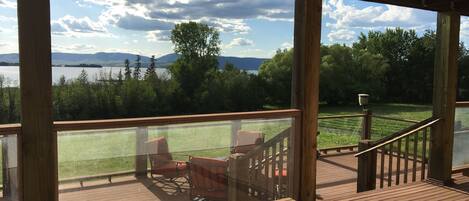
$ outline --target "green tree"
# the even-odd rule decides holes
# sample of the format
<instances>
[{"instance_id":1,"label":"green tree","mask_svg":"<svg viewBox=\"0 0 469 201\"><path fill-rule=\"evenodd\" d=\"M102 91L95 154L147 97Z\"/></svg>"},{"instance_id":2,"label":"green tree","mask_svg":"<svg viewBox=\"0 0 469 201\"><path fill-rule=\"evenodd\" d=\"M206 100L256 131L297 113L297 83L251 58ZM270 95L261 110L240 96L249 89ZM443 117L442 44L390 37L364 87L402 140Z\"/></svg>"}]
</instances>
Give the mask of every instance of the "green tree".
<instances>
[{"instance_id":1,"label":"green tree","mask_svg":"<svg viewBox=\"0 0 469 201\"><path fill-rule=\"evenodd\" d=\"M207 78L208 80L209 78L210 71L216 71L218 66L217 58L220 52L220 43L219 34L216 29L204 24L194 22L182 23L175 26L171 33L171 40L175 46L174 51L180 55L179 59L175 63L171 65L169 69L172 79L174 79L179 86L175 93L176 101L174 104L183 111L193 111L191 107L196 107L199 101L194 99L199 96L195 93L201 93L200 88Z\"/></svg>"},{"instance_id":2,"label":"green tree","mask_svg":"<svg viewBox=\"0 0 469 201\"><path fill-rule=\"evenodd\" d=\"M267 93L267 103L272 105L289 106L291 101L291 84L293 60L293 49L288 50L278 50L276 54L272 59L265 62L260 66L259 75L265 82L265 89Z\"/></svg>"},{"instance_id":3,"label":"green tree","mask_svg":"<svg viewBox=\"0 0 469 201\"><path fill-rule=\"evenodd\" d=\"M146 71L145 76L146 79L154 80L158 78L157 76L156 69L156 60L154 55L152 55L152 57L150 59L150 63Z\"/></svg>"},{"instance_id":4,"label":"green tree","mask_svg":"<svg viewBox=\"0 0 469 201\"><path fill-rule=\"evenodd\" d=\"M133 78L136 79L140 79L141 69L142 65L141 60L141 56L139 55L137 55L136 58L135 68L133 72Z\"/></svg>"},{"instance_id":5,"label":"green tree","mask_svg":"<svg viewBox=\"0 0 469 201\"><path fill-rule=\"evenodd\" d=\"M388 29L384 32L376 31L371 31L366 35L362 33L358 42L353 45L355 49L365 49L373 54L379 54L388 60L388 62L391 67L387 70L385 79L387 99L393 101L415 101L416 94L406 93L402 91L413 86L407 82L416 79L415 75L408 73L411 71L415 72L415 66L410 64L410 58L415 51L415 47L418 46L419 38L414 30L404 30L400 28ZM428 70L432 70L433 66L427 66Z\"/></svg>"},{"instance_id":6,"label":"green tree","mask_svg":"<svg viewBox=\"0 0 469 201\"><path fill-rule=\"evenodd\" d=\"M125 80L129 80L131 78L132 72L130 68L130 63L128 59L126 59L124 64L125 68L125 73L124 71L125 79Z\"/></svg>"},{"instance_id":7,"label":"green tree","mask_svg":"<svg viewBox=\"0 0 469 201\"><path fill-rule=\"evenodd\" d=\"M363 49L355 49L342 45L335 44L337 45L325 46L322 47L323 56L321 60L320 82L320 99L330 104L342 104L355 103L356 95L360 93L367 93L372 94L373 98L378 101L382 99L385 93L384 83L383 81L388 65L385 59L380 55L373 54Z\"/></svg>"}]
</instances>

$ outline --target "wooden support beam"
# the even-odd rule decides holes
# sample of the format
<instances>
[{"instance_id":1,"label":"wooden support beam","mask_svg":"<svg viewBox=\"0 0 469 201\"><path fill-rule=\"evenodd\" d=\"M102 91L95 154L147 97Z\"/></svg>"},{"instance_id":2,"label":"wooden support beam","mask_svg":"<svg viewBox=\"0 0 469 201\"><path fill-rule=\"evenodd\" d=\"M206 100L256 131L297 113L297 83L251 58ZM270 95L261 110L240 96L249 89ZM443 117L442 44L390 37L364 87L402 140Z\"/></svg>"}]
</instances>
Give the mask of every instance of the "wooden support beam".
<instances>
[{"instance_id":1,"label":"wooden support beam","mask_svg":"<svg viewBox=\"0 0 469 201\"><path fill-rule=\"evenodd\" d=\"M18 17L20 68L21 114L22 133L19 136L19 160L20 200L29 201L54 201L58 200L57 152L57 135L53 131L52 100L52 85L51 48L50 13L50 4L49 0L17 0Z\"/></svg>"},{"instance_id":2,"label":"wooden support beam","mask_svg":"<svg viewBox=\"0 0 469 201\"><path fill-rule=\"evenodd\" d=\"M138 177L147 177L147 166L148 162L146 149L145 144L148 140L148 127L138 127L136 130L136 148L135 169L135 176Z\"/></svg>"},{"instance_id":3,"label":"wooden support beam","mask_svg":"<svg viewBox=\"0 0 469 201\"><path fill-rule=\"evenodd\" d=\"M292 93L292 101L293 107L302 110L302 115L301 122L295 122L301 124L299 131L295 138L295 146L300 146L299 153L294 153L299 158L295 158L301 167L299 171L295 171L295 182L298 183L296 187L299 191L294 199L307 201L311 200L315 200L316 196L315 187L316 189L316 164L317 154L316 150L317 146L318 114L319 92L320 43L321 37L322 0L296 0L295 17L295 64L293 70Z\"/></svg>"},{"instance_id":4,"label":"wooden support beam","mask_svg":"<svg viewBox=\"0 0 469 201\"><path fill-rule=\"evenodd\" d=\"M378 151L374 150L358 157L358 161L357 182L357 192L362 192L376 189L376 184L377 162L377 152ZM363 140L359 142L358 149L359 151L363 151L367 149L372 147L372 140Z\"/></svg>"},{"instance_id":5,"label":"wooden support beam","mask_svg":"<svg viewBox=\"0 0 469 201\"><path fill-rule=\"evenodd\" d=\"M414 8L428 10L432 11L445 12L457 12L461 15L469 16L469 1L465 0L362 0L365 1L393 5Z\"/></svg>"},{"instance_id":6,"label":"wooden support beam","mask_svg":"<svg viewBox=\"0 0 469 201\"><path fill-rule=\"evenodd\" d=\"M435 56L434 81L433 104L433 116L443 119L432 128L432 135L429 173L429 177L435 179L445 182L451 181L453 148L454 123L457 87L458 60L460 25L460 15L455 12L449 12L445 13L439 12L437 22L437 44Z\"/></svg>"}]
</instances>

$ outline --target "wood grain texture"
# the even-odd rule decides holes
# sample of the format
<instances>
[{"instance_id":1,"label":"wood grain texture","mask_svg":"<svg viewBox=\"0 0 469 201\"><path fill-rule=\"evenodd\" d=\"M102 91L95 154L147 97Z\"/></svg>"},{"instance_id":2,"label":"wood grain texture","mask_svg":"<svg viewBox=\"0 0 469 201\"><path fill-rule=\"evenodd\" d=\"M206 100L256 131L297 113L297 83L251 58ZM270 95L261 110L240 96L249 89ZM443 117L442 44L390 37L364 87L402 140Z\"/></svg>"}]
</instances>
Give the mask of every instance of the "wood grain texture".
<instances>
[{"instance_id":1,"label":"wood grain texture","mask_svg":"<svg viewBox=\"0 0 469 201\"><path fill-rule=\"evenodd\" d=\"M443 119L431 129L431 148L430 153L431 159L429 164L430 166L429 177L446 182L449 182L451 178L452 166L453 141L455 110L457 92L459 43L460 27L460 15L455 12L449 12L445 13L439 12L437 20L437 43L435 55L434 80L433 105L433 116Z\"/></svg>"},{"instance_id":2,"label":"wood grain texture","mask_svg":"<svg viewBox=\"0 0 469 201\"><path fill-rule=\"evenodd\" d=\"M295 50L293 76L292 103L294 108L300 109L302 112L300 136L295 139L296 146L301 145L301 149L297 160L301 161L301 169L298 176L294 177L300 179L294 182L299 182L299 198L294 198L298 200L303 200L307 201L316 199L315 187L316 185L316 165L317 131L319 91L320 46L321 34L322 6L322 0L297 0L295 12Z\"/></svg>"},{"instance_id":3,"label":"wood grain texture","mask_svg":"<svg viewBox=\"0 0 469 201\"><path fill-rule=\"evenodd\" d=\"M135 127L169 125L189 123L211 122L218 121L246 120L251 119L270 119L281 118L296 117L301 114L300 110L294 109L289 109L287 110L259 111L253 112L224 113L216 114L181 115L179 116L154 117L140 118L118 119L100 120L74 121L60 121L54 123L55 130L60 131L87 130L120 128Z\"/></svg>"},{"instance_id":4,"label":"wood grain texture","mask_svg":"<svg viewBox=\"0 0 469 201\"><path fill-rule=\"evenodd\" d=\"M462 15L469 16L469 1L463 0L363 0L365 1L379 3L401 6L414 8L427 10L434 11L445 12L454 11L459 13Z\"/></svg>"},{"instance_id":5,"label":"wood grain texture","mask_svg":"<svg viewBox=\"0 0 469 201\"><path fill-rule=\"evenodd\" d=\"M50 4L49 0L17 0L18 18L20 69L21 111L21 119L22 131L18 139L19 162L20 190L20 199L26 201L53 201L58 200L57 171L57 136L53 131L52 100L52 82L51 49L50 8Z\"/></svg>"}]
</instances>

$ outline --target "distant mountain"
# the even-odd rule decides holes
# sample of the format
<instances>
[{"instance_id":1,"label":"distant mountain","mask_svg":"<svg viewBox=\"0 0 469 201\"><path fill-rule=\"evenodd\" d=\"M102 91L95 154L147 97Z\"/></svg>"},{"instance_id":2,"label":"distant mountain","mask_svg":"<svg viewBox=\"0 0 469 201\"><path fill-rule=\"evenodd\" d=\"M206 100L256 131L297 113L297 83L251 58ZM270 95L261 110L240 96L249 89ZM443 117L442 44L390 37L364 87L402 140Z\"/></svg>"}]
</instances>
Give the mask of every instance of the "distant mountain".
<instances>
[{"instance_id":1,"label":"distant mountain","mask_svg":"<svg viewBox=\"0 0 469 201\"><path fill-rule=\"evenodd\" d=\"M125 59L129 59L130 63L132 64L135 62L136 56L135 54L123 53L108 53L101 52L93 54L85 54L63 53L52 53L52 61L53 65L69 65L90 64L94 64L104 66L123 66ZM256 58L252 58L230 57L220 56L218 60L221 68L227 63L232 63L237 67L244 70L257 70L263 62L268 59ZM157 65L160 67L167 67L178 59L179 55L173 53L157 58ZM19 58L18 54L0 54L0 62L15 63L19 63ZM149 66L150 58L145 56L141 56L141 62L144 67Z\"/></svg>"}]
</instances>

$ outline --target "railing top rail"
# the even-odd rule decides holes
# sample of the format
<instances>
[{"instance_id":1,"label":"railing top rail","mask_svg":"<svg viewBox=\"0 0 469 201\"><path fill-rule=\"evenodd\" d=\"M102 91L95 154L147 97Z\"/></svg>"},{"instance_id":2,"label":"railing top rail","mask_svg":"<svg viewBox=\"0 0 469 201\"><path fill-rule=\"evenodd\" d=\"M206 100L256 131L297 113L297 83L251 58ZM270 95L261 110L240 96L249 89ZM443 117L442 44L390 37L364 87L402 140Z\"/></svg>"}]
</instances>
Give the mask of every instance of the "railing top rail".
<instances>
[{"instance_id":1,"label":"railing top rail","mask_svg":"<svg viewBox=\"0 0 469 201\"><path fill-rule=\"evenodd\" d=\"M217 121L225 121L249 119L271 119L276 118L297 117L301 115L301 111L297 109L289 109L287 110L259 111L253 112L226 113L214 114L185 115L160 117L139 118L121 119L97 120L73 121L59 121L54 123L54 127L56 131L67 131L84 130L107 129L133 127L156 126L190 123L212 122Z\"/></svg>"},{"instance_id":2,"label":"railing top rail","mask_svg":"<svg viewBox=\"0 0 469 201\"><path fill-rule=\"evenodd\" d=\"M393 135L376 142L372 144L374 144L371 148L367 149L356 154L353 156L357 157L366 153L374 150L391 143L399 140L413 134L434 124L440 121L442 119L432 117L432 118L425 120L420 123L408 128L401 131Z\"/></svg>"},{"instance_id":3,"label":"railing top rail","mask_svg":"<svg viewBox=\"0 0 469 201\"><path fill-rule=\"evenodd\" d=\"M19 124L3 124L5 125L0 125L0 135L12 135L19 134L21 131L21 125Z\"/></svg>"},{"instance_id":4,"label":"railing top rail","mask_svg":"<svg viewBox=\"0 0 469 201\"><path fill-rule=\"evenodd\" d=\"M366 116L364 115L366 114L353 114L349 115L339 115L325 116L321 116L317 118L321 120L327 119L331 119L346 118L362 117Z\"/></svg>"},{"instance_id":5,"label":"railing top rail","mask_svg":"<svg viewBox=\"0 0 469 201\"><path fill-rule=\"evenodd\" d=\"M420 121L407 119L402 119L390 117L383 116L377 115L372 115L373 117L383 119L397 121L405 122L410 123L420 123Z\"/></svg>"},{"instance_id":6,"label":"railing top rail","mask_svg":"<svg viewBox=\"0 0 469 201\"><path fill-rule=\"evenodd\" d=\"M456 103L456 107L469 107L469 101L461 101L463 102L458 102Z\"/></svg>"}]
</instances>

